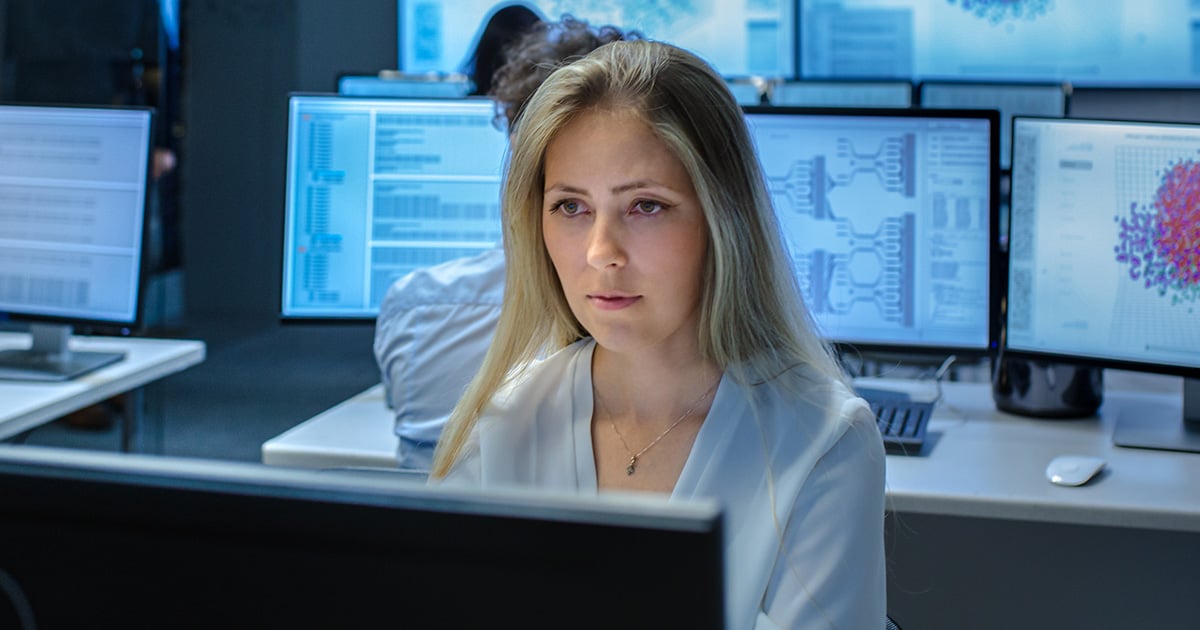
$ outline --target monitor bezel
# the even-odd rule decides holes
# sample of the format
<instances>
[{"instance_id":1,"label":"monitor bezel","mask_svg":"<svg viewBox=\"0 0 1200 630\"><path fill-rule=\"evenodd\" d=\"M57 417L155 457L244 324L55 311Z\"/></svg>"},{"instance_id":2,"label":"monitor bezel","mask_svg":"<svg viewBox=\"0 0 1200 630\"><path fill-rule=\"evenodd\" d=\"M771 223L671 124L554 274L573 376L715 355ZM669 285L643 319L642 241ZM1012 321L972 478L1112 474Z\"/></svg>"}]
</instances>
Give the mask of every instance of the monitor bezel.
<instances>
[{"instance_id":1,"label":"monitor bezel","mask_svg":"<svg viewBox=\"0 0 1200 630\"><path fill-rule=\"evenodd\" d=\"M1200 368L1180 365L1121 359L1111 357L1075 354L1069 354L1064 352L1010 347L1007 341L1007 312L1008 296L1006 291L1003 302L1004 308L1002 315L1002 342L999 349L1003 357L1036 361L1044 361L1084 367L1106 368L1178 376L1194 379L1200 379ZM1047 121L1058 124L1105 124L1110 123L1139 125L1139 126L1176 128L1183 127L1200 131L1200 123L1188 123L1117 119L1113 118L1083 118L1032 116L1015 116L1013 122L1014 137L1019 120ZM1011 211L1009 217L1009 237L1011 245ZM1011 157L1015 158L1015 143L1012 145L1013 153ZM1006 286L1009 279L1006 274ZM1010 183L1015 185L1015 179Z\"/></svg>"},{"instance_id":2,"label":"monitor bezel","mask_svg":"<svg viewBox=\"0 0 1200 630\"><path fill-rule=\"evenodd\" d=\"M149 248L152 236L151 219L151 207L153 192L152 168L156 137L155 131L157 111L153 106L89 104L46 102L23 102L5 101L0 103L0 107L107 112L120 112L143 113L146 117L147 137L144 161L140 240L138 244L139 258L133 314L131 318L120 320L71 316L54 315L22 311L0 311L0 320L30 324L67 325L78 334L109 334L128 335L143 331L146 323L145 305L151 265Z\"/></svg>"},{"instance_id":3,"label":"monitor bezel","mask_svg":"<svg viewBox=\"0 0 1200 630\"><path fill-rule=\"evenodd\" d=\"M999 215L1000 202L999 195L1000 172L999 165L999 114L997 110L979 109L864 108L852 107L815 107L763 106L742 108L746 114L825 116L884 118L958 119L986 120L989 124L991 149L989 159L988 259L989 263L988 318L986 347L964 346L949 344L926 344L847 341L835 339L827 340L839 353L931 357L955 356L961 359L981 359L994 356L999 347L1002 319L1000 315L1001 301L1007 294L1007 256L1001 245Z\"/></svg>"},{"instance_id":4,"label":"monitor bezel","mask_svg":"<svg viewBox=\"0 0 1200 630\"><path fill-rule=\"evenodd\" d=\"M492 104L494 126L502 119L492 98L484 95L470 95L460 98L363 96L319 91L291 91L286 95L284 111L285 147L284 172L281 178L284 188L284 206L280 216L282 235L278 257L280 263L279 278L275 286L278 293L275 303L278 307L276 318L282 325L326 325L375 325L378 319L378 313L320 315L314 314L288 314L286 308L288 270L287 266L291 215L287 210L293 202L293 187L288 175L293 171L292 132L290 128L293 103L294 98L319 98L331 100L392 103L397 102L434 102L438 103L483 102Z\"/></svg>"}]
</instances>

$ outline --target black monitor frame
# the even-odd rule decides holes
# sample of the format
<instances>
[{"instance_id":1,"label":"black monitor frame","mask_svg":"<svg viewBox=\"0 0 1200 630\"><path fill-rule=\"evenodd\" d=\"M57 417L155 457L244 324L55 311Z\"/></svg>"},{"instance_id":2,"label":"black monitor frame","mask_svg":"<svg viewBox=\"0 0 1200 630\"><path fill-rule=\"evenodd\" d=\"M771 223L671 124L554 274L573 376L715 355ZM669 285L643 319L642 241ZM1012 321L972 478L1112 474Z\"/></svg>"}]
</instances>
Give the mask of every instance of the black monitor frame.
<instances>
[{"instance_id":1,"label":"black monitor frame","mask_svg":"<svg viewBox=\"0 0 1200 630\"><path fill-rule=\"evenodd\" d=\"M989 125L991 151L989 172L988 245L988 339L985 347L951 345L927 345L898 342L893 343L829 340L843 356L863 354L879 357L897 357L905 361L938 360L952 355L959 359L982 359L992 357L999 347L1002 322L1000 314L1001 302L1007 292L1007 259L999 238L999 189L1000 175L998 154L999 140L999 113L995 110L971 109L947 109L925 110L917 108L851 108L763 106L742 108L746 114L795 114L821 116L987 120Z\"/></svg>"},{"instance_id":2,"label":"black monitor frame","mask_svg":"<svg viewBox=\"0 0 1200 630\"><path fill-rule=\"evenodd\" d=\"M390 620L417 627L486 627L516 623L523 627L613 627L622 625L724 628L722 515L713 502L671 502L654 496L613 494L590 497L529 490L474 490L434 487L392 473L278 468L255 464L6 445L0 447L0 536L0 626L22 608L41 627L375 627Z\"/></svg>"}]
</instances>

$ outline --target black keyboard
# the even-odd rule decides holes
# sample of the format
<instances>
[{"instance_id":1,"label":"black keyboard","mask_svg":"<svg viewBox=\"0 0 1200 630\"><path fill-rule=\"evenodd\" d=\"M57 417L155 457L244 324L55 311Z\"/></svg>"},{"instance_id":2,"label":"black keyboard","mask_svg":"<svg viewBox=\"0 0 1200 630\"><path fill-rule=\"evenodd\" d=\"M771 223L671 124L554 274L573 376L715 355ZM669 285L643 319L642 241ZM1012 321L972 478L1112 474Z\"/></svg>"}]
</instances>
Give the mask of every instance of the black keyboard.
<instances>
[{"instance_id":1,"label":"black keyboard","mask_svg":"<svg viewBox=\"0 0 1200 630\"><path fill-rule=\"evenodd\" d=\"M913 401L903 392L857 388L858 394L867 401L876 417L878 427L883 438L886 453L894 454L919 454L925 442L926 429L935 404L933 401Z\"/></svg>"}]
</instances>

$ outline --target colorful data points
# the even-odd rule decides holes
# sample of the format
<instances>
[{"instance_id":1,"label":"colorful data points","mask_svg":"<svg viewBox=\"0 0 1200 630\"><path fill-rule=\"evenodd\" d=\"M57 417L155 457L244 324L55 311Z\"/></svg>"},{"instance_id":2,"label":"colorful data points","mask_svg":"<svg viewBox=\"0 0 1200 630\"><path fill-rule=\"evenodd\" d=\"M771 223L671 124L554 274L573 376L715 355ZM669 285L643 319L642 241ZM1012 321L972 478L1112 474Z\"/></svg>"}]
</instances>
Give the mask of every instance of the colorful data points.
<instances>
[{"instance_id":1,"label":"colorful data points","mask_svg":"<svg viewBox=\"0 0 1200 630\"><path fill-rule=\"evenodd\" d=\"M1117 261L1128 265L1130 278L1140 281L1145 288L1156 290L1160 296L1170 295L1172 303L1194 302L1200 299L1200 161L1182 160L1168 166L1162 176L1153 200L1146 204L1131 204L1129 217L1114 217L1119 228L1118 243L1114 248Z\"/></svg>"}]
</instances>

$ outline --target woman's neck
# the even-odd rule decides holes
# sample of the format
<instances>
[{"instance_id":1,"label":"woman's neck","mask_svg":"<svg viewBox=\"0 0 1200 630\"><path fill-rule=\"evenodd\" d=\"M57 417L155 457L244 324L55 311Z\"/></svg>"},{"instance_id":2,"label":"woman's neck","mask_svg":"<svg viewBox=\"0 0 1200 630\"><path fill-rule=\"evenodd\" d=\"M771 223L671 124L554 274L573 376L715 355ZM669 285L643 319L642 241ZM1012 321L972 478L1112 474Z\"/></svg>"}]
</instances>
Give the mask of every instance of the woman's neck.
<instances>
[{"instance_id":1,"label":"woman's neck","mask_svg":"<svg viewBox=\"0 0 1200 630\"><path fill-rule=\"evenodd\" d=\"M604 413L622 416L635 421L643 421L656 424L670 422L698 399L709 396L721 377L722 371L715 361L703 358L698 350L667 352L616 353L597 345L594 351L592 363L592 377L597 409Z\"/></svg>"}]
</instances>

